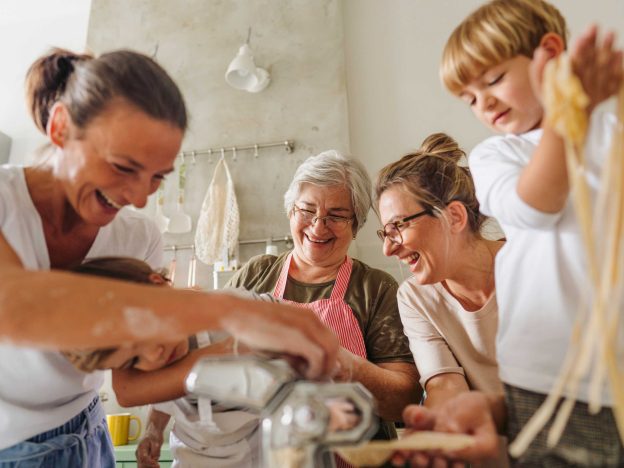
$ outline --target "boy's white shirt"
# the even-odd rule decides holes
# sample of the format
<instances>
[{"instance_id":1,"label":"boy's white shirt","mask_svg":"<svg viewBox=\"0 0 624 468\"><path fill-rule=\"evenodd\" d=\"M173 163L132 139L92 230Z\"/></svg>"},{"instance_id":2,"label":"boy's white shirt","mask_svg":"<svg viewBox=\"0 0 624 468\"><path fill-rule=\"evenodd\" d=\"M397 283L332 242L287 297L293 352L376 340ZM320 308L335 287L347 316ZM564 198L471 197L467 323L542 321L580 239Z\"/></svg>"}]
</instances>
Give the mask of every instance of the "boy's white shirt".
<instances>
[{"instance_id":1,"label":"boy's white shirt","mask_svg":"<svg viewBox=\"0 0 624 468\"><path fill-rule=\"evenodd\" d=\"M529 162L542 135L542 130L535 130L519 135L508 135L491 137L475 147L468 158L482 212L497 219L505 233L507 242L497 255L495 268L497 297L499 308L499 328L497 336L497 354L502 381L513 386L545 394L551 390L558 376L566 354L574 321L580 307L590 302L587 261L576 216L570 198L559 213L551 214L541 212L526 204L519 196L516 188L521 172ZM588 165L587 178L592 196L595 200L600 182L601 170L608 155L615 122L614 115L595 112L591 120L586 146ZM588 401L588 378L581 382L578 400ZM602 402L611 406L612 399L606 387ZM624 360L624 354L620 348L619 361Z\"/></svg>"}]
</instances>

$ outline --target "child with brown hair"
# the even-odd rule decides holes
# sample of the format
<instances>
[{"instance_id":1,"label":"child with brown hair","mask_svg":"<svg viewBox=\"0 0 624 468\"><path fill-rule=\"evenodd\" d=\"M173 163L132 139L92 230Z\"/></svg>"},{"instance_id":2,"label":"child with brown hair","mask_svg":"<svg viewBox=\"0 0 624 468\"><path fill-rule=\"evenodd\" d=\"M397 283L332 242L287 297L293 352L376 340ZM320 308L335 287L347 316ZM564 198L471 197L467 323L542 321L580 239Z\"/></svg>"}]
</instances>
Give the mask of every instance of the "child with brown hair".
<instances>
[{"instance_id":1,"label":"child with brown hair","mask_svg":"<svg viewBox=\"0 0 624 468\"><path fill-rule=\"evenodd\" d=\"M495 444L493 416L500 430L504 428L512 441L541 404L555 383L564 359L579 306L588 304L589 273L580 228L570 199L564 142L545 118L540 89L544 64L566 51L567 37L565 19L554 6L542 0L492 0L469 15L452 33L444 50L441 67L442 81L451 92L466 102L480 121L500 135L487 139L471 152L469 162L482 212L497 219L506 234L507 242L496 259L496 287L500 318L497 340L497 354L501 378L505 385L505 401L482 394L462 394L440 411L428 413L424 408L408 407L404 415L407 424L416 429L431 428L476 434L477 445L453 457L478 459L493 451ZM585 145L589 171L586 175L592 196L596 196L601 172L614 130L615 120L612 115L593 111L599 104L616 93L622 83L622 52L614 47L614 34L608 34L600 40L595 25L581 35L569 53L574 73L578 76L589 99L587 114L591 121ZM517 460L518 466L623 466L624 453L611 409L611 395L604 389L603 401L607 407L594 416L587 411L588 379L581 381L579 396L561 441L552 449L545 444L548 427L541 431L528 451Z\"/></svg>"},{"instance_id":2,"label":"child with brown hair","mask_svg":"<svg viewBox=\"0 0 624 468\"><path fill-rule=\"evenodd\" d=\"M257 456L258 416L245 411L227 411L217 408L213 410L213 423L218 429L211 426L206 430L205 421L193 421L193 415L198 416L196 397L186 395L183 383L195 362L205 355L230 354L234 352L233 340L222 333L201 332L182 341L154 344L138 344L111 348L80 351L63 351L64 355L81 371L90 372L96 370L113 369L112 382L118 400L122 406L134 406L155 403L163 403L149 408L146 432L137 447L137 460L141 466L157 466L165 428L173 415L175 422L171 437L172 443L171 447L176 463L186 463L195 460L200 464L219 466L253 466ZM155 271L146 263L137 259L125 257L102 257L88 260L71 271L146 284L168 285L169 281L163 272ZM238 294L265 301L276 302L271 295L239 291ZM247 352L245 346L241 345L237 351ZM196 447L203 444L201 450Z\"/></svg>"},{"instance_id":3,"label":"child with brown hair","mask_svg":"<svg viewBox=\"0 0 624 468\"><path fill-rule=\"evenodd\" d=\"M189 340L179 340L171 342L158 344L142 343L111 348L102 348L90 350L74 350L61 352L80 370L86 372L91 372L95 370L133 368L145 371L158 369L179 359L189 352ZM140 283L159 285L170 284L164 272L155 271L144 261L129 257L99 257L87 260L77 267L73 268L74 272Z\"/></svg>"}]
</instances>

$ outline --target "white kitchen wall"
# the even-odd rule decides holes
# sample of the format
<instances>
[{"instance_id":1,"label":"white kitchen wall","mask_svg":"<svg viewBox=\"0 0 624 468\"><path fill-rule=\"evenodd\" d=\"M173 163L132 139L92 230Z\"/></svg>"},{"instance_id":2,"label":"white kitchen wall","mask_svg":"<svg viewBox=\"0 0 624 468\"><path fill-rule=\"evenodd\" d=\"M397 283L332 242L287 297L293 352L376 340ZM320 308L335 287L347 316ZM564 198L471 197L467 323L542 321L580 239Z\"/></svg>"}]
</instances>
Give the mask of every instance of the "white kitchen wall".
<instances>
[{"instance_id":1,"label":"white kitchen wall","mask_svg":"<svg viewBox=\"0 0 624 468\"><path fill-rule=\"evenodd\" d=\"M33 150L46 140L36 129L29 116L25 105L23 84L26 72L31 63L50 48L55 46L78 50L83 50L85 46L89 12L91 4L91 0L1 0L0 5L0 46L2 61L2 71L0 75L0 130L12 139L10 162L18 164L31 162Z\"/></svg>"},{"instance_id":2,"label":"white kitchen wall","mask_svg":"<svg viewBox=\"0 0 624 468\"><path fill-rule=\"evenodd\" d=\"M344 22L350 139L352 153L361 159L372 174L412 149L417 149L424 138L432 132L444 131L453 136L467 151L490 134L472 115L467 106L444 90L438 78L438 67L441 53L447 38L458 23L469 13L485 2L478 0L343 0ZM610 27L619 33L621 45L624 40L624 0L571 1L552 0L566 18L573 38L591 22ZM410 273L401 271L397 260L383 258L380 243L374 232L378 227L378 220L372 215L358 238L358 251L362 260L372 265L383 268L400 278Z\"/></svg>"}]
</instances>

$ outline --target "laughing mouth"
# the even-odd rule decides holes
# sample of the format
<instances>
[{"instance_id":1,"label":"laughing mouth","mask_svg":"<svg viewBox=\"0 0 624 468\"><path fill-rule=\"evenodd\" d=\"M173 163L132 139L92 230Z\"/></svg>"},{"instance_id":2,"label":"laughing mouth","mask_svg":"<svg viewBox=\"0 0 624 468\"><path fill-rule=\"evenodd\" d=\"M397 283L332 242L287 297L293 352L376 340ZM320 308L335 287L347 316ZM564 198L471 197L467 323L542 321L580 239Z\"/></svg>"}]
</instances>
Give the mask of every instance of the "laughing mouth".
<instances>
[{"instance_id":1,"label":"laughing mouth","mask_svg":"<svg viewBox=\"0 0 624 468\"><path fill-rule=\"evenodd\" d=\"M103 192L99 190L96 190L99 199L106 205L114 209L119 210L124 206L118 204Z\"/></svg>"},{"instance_id":2,"label":"laughing mouth","mask_svg":"<svg viewBox=\"0 0 624 468\"><path fill-rule=\"evenodd\" d=\"M411 266L417 263L420 257L420 254L416 253L414 253L406 257L401 258L401 261L406 264Z\"/></svg>"},{"instance_id":3,"label":"laughing mouth","mask_svg":"<svg viewBox=\"0 0 624 468\"><path fill-rule=\"evenodd\" d=\"M317 244L325 244L331 241L333 239L314 239L310 238L307 234L304 234L307 240L312 243Z\"/></svg>"}]
</instances>

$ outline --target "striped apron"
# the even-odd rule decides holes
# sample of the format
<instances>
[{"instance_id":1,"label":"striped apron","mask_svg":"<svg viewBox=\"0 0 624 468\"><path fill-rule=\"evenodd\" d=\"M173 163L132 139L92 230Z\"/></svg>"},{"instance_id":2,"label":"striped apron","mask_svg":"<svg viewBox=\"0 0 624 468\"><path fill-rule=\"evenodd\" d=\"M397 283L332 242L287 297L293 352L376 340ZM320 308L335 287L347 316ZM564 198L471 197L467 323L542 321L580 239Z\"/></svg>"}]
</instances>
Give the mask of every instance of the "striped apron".
<instances>
[{"instance_id":1,"label":"striped apron","mask_svg":"<svg viewBox=\"0 0 624 468\"><path fill-rule=\"evenodd\" d=\"M338 272L332 292L329 299L323 299L309 303L299 303L283 299L292 257L292 251L286 259L273 293L274 297L286 303L306 308L311 309L323 323L335 333L341 346L356 355L365 359L367 358L366 348L362 332L358 322L352 310L344 299L345 294L348 287L353 263L350 257L346 257ZM352 468L346 462L336 455L336 462L337 468Z\"/></svg>"}]
</instances>

